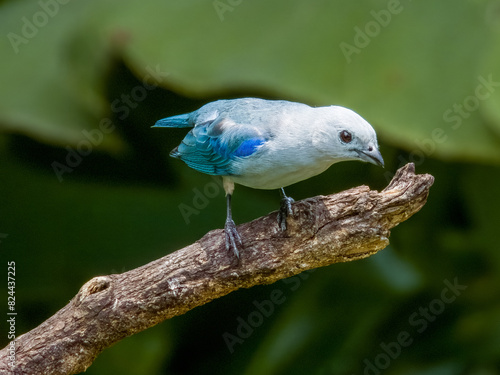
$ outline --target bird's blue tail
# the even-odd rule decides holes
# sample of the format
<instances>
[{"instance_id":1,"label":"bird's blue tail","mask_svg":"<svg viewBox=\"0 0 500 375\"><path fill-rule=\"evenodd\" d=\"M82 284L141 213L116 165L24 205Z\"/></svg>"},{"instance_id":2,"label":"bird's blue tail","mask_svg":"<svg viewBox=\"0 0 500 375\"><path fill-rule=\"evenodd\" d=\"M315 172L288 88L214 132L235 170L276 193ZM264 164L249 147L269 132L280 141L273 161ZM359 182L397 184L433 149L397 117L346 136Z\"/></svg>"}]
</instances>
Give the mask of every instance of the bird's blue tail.
<instances>
[{"instance_id":1,"label":"bird's blue tail","mask_svg":"<svg viewBox=\"0 0 500 375\"><path fill-rule=\"evenodd\" d=\"M174 116L165 118L157 121L153 127L161 127L180 128L193 127L193 125L189 123L189 119L190 113L186 114L178 115Z\"/></svg>"}]
</instances>

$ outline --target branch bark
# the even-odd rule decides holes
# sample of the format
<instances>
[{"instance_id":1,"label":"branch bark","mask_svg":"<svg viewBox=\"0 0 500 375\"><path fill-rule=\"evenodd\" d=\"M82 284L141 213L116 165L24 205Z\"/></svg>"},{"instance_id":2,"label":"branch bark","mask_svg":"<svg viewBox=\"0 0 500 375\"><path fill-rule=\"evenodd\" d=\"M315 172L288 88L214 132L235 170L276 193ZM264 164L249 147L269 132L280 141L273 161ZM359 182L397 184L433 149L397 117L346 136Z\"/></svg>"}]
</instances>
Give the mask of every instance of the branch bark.
<instances>
[{"instance_id":1,"label":"branch bark","mask_svg":"<svg viewBox=\"0 0 500 375\"><path fill-rule=\"evenodd\" d=\"M260 284L269 284L309 269L367 257L386 247L389 242L390 229L407 219L423 207L434 179L431 175L414 175L414 164L408 164L397 171L389 185L381 193L362 186L332 195L310 198L293 204L293 217L289 218L287 231L283 233L278 229L276 212L237 227L245 245L238 265L233 254L226 251L223 230L213 230L195 243L136 269L120 274L96 277L87 282L70 302L45 322L15 340L15 365L10 367L9 346L0 351L0 373L25 374L73 374L85 371L101 351L120 340L240 288L248 288Z\"/></svg>"}]
</instances>

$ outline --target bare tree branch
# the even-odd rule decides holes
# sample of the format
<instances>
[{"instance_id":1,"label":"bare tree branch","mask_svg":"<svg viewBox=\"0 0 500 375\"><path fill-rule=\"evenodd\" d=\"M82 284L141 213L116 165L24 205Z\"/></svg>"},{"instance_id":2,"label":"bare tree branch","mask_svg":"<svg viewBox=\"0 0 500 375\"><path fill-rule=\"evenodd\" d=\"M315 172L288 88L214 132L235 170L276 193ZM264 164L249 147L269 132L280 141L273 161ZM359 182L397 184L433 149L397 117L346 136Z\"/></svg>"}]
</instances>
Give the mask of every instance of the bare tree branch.
<instances>
[{"instance_id":1,"label":"bare tree branch","mask_svg":"<svg viewBox=\"0 0 500 375\"><path fill-rule=\"evenodd\" d=\"M293 205L293 217L289 218L289 227L285 233L278 229L276 212L237 227L245 245L238 265L233 254L226 251L223 230L211 231L195 243L136 269L120 274L96 277L87 282L70 302L45 322L15 340L15 367L9 367L9 345L0 352L0 373L27 374L73 374L85 371L101 351L122 339L240 288L248 288L260 284L269 284L309 269L367 257L386 247L391 229L417 212L425 203L434 178L430 175L415 175L413 163L399 169L387 188L380 192L362 186L329 196L319 196L298 202Z\"/></svg>"}]
</instances>

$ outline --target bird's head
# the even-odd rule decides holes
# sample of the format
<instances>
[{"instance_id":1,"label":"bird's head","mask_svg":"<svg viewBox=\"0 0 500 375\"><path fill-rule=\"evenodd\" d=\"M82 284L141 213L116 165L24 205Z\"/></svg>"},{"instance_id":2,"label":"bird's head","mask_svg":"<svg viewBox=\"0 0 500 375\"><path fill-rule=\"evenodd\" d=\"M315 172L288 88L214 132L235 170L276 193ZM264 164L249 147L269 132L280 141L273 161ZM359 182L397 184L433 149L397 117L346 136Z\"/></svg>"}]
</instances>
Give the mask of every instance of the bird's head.
<instances>
[{"instance_id":1,"label":"bird's head","mask_svg":"<svg viewBox=\"0 0 500 375\"><path fill-rule=\"evenodd\" d=\"M375 131L371 125L359 115L353 111L344 107L338 106L327 106L313 109L317 112L318 118L313 135L313 144L315 147L334 161L358 160L367 162L384 167L384 162L378 147L377 137Z\"/></svg>"}]
</instances>

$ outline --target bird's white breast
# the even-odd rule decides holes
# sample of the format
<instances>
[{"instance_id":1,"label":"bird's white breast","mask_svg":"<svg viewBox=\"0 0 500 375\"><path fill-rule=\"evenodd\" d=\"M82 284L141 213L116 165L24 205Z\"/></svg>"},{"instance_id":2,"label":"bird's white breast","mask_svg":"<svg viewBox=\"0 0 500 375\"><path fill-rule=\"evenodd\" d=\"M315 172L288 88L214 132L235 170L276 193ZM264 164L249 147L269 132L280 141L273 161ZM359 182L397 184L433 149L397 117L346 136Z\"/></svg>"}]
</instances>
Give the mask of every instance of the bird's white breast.
<instances>
[{"instance_id":1,"label":"bird's white breast","mask_svg":"<svg viewBox=\"0 0 500 375\"><path fill-rule=\"evenodd\" d=\"M253 188L260 189L275 189L287 186L309 178L322 173L332 165L334 161L321 158L321 155L306 142L297 142L295 139L295 144L291 144L287 148L283 143L283 138L277 148L272 145L262 146L268 148L255 154L238 164L238 175L230 177L233 181L239 184Z\"/></svg>"}]
</instances>

